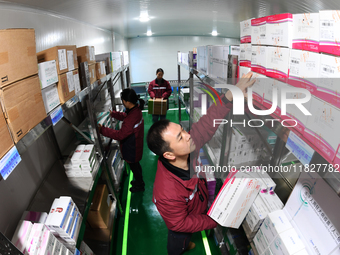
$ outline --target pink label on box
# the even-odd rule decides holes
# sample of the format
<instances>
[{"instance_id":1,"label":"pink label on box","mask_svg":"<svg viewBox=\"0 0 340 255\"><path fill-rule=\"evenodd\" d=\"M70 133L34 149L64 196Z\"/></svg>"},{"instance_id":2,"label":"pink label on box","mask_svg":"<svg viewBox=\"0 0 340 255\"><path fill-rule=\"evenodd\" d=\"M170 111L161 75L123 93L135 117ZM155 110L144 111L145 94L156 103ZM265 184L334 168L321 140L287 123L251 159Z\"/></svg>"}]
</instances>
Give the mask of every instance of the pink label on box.
<instances>
[{"instance_id":1,"label":"pink label on box","mask_svg":"<svg viewBox=\"0 0 340 255\"><path fill-rule=\"evenodd\" d=\"M297 119L293 116L289 114L285 115L280 115L281 119L283 120L294 119L297 123L297 124L295 127L291 127L294 129L299 132L299 133L303 135L304 134L305 126ZM290 122L286 122L285 125L292 125L294 124Z\"/></svg>"},{"instance_id":2,"label":"pink label on box","mask_svg":"<svg viewBox=\"0 0 340 255\"><path fill-rule=\"evenodd\" d=\"M340 41L339 43L331 42L320 42L319 45L319 52L329 53L330 54L340 56Z\"/></svg>"},{"instance_id":3,"label":"pink label on box","mask_svg":"<svg viewBox=\"0 0 340 255\"><path fill-rule=\"evenodd\" d=\"M315 95L320 98L329 103L335 106L340 109L340 93L333 91L329 90L325 88L318 87L316 92Z\"/></svg>"},{"instance_id":4,"label":"pink label on box","mask_svg":"<svg viewBox=\"0 0 340 255\"><path fill-rule=\"evenodd\" d=\"M317 52L318 54L319 50L319 42L310 40L298 39L293 39L292 48L294 49L298 49L308 51Z\"/></svg>"},{"instance_id":5,"label":"pink label on box","mask_svg":"<svg viewBox=\"0 0 340 255\"><path fill-rule=\"evenodd\" d=\"M283 14L279 14L268 16L267 17L267 23L273 23L271 24L279 23L288 22L292 22L293 16L291 13L287 13Z\"/></svg>"},{"instance_id":6,"label":"pink label on box","mask_svg":"<svg viewBox=\"0 0 340 255\"><path fill-rule=\"evenodd\" d=\"M240 41L242 43L251 43L251 36L249 35L247 36L243 36Z\"/></svg>"},{"instance_id":7,"label":"pink label on box","mask_svg":"<svg viewBox=\"0 0 340 255\"><path fill-rule=\"evenodd\" d=\"M283 72L277 70L271 69L266 69L266 76L269 77L277 79L285 83L287 83L288 77L289 75Z\"/></svg>"},{"instance_id":8,"label":"pink label on box","mask_svg":"<svg viewBox=\"0 0 340 255\"><path fill-rule=\"evenodd\" d=\"M258 94L254 92L253 93L253 99L260 103L261 104L263 104L263 97L262 97Z\"/></svg>"},{"instance_id":9,"label":"pink label on box","mask_svg":"<svg viewBox=\"0 0 340 255\"><path fill-rule=\"evenodd\" d=\"M239 63L240 66L248 67L251 68L251 61L247 60L240 60Z\"/></svg>"},{"instance_id":10,"label":"pink label on box","mask_svg":"<svg viewBox=\"0 0 340 255\"><path fill-rule=\"evenodd\" d=\"M251 64L251 71L264 75L266 75L266 68L260 65L257 65Z\"/></svg>"},{"instance_id":11,"label":"pink label on box","mask_svg":"<svg viewBox=\"0 0 340 255\"><path fill-rule=\"evenodd\" d=\"M265 24L267 20L267 17L260 17L262 18L252 19L251 21L251 25L254 26L259 26Z\"/></svg>"},{"instance_id":12,"label":"pink label on box","mask_svg":"<svg viewBox=\"0 0 340 255\"><path fill-rule=\"evenodd\" d=\"M304 137L305 137L313 144L313 148L318 151L319 154L324 157L327 161L331 162L334 159L335 151L325 140L318 135L313 132L306 127L304 131Z\"/></svg>"},{"instance_id":13,"label":"pink label on box","mask_svg":"<svg viewBox=\"0 0 340 255\"><path fill-rule=\"evenodd\" d=\"M306 89L311 92L311 94L317 95L317 86L311 82L306 80L305 79L293 76L290 75L287 83L295 87L302 88ZM316 77L315 79L317 79Z\"/></svg>"}]
</instances>

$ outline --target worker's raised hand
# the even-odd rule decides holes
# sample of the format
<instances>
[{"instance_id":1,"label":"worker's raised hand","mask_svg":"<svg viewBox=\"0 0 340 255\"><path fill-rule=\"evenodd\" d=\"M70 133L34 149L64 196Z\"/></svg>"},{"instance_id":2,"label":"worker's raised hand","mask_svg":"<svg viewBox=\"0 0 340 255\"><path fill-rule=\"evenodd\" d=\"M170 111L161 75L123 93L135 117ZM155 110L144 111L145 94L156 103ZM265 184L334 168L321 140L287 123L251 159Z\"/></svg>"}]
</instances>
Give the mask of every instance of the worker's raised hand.
<instances>
[{"instance_id":1,"label":"worker's raised hand","mask_svg":"<svg viewBox=\"0 0 340 255\"><path fill-rule=\"evenodd\" d=\"M253 75L253 73L251 72L247 72L249 73L243 75L239 80L240 81L236 84L236 88L237 86L242 91L245 98L247 97L247 88L251 86L255 83L256 79L251 79ZM233 100L233 96L230 90L225 94L225 95L228 100L231 101Z\"/></svg>"}]
</instances>

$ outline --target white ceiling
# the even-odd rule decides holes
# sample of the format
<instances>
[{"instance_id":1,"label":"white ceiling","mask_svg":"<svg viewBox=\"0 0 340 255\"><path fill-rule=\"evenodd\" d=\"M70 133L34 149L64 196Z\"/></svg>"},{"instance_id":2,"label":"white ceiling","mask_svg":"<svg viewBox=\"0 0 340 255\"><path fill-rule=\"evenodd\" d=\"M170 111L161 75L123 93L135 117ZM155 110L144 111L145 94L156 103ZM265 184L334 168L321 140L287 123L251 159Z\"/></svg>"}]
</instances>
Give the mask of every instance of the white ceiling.
<instances>
[{"instance_id":1,"label":"white ceiling","mask_svg":"<svg viewBox=\"0 0 340 255\"><path fill-rule=\"evenodd\" d=\"M0 1L14 3L35 9L72 18L98 27L116 32L128 38L140 36L146 36L147 29L151 29L155 36L185 35L209 36L213 29L216 29L221 37L239 38L239 22L248 18L257 17L286 12L294 13L315 12L324 9L340 9L340 0L329 0L325 1L319 0L143 0L139 1L135 0L12 0L10 1ZM149 16L153 18L150 21L141 23L138 19L140 11L148 11Z\"/></svg>"}]
</instances>

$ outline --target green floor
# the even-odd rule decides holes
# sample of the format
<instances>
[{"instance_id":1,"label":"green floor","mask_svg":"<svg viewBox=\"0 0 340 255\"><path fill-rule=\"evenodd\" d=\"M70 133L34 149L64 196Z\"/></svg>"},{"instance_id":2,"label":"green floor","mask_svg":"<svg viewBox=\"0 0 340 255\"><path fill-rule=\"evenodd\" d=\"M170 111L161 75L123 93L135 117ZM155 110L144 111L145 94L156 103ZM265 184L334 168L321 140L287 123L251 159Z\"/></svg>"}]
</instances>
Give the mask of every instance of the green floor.
<instances>
[{"instance_id":1,"label":"green floor","mask_svg":"<svg viewBox=\"0 0 340 255\"><path fill-rule=\"evenodd\" d=\"M124 212L129 214L128 226L126 226L125 215L119 215L115 224L114 243L115 247L114 254L121 254L138 255L142 254L153 255L167 255L166 247L167 243L167 228L165 224L152 201L153 184L155 177L158 157L153 154L148 148L145 142L142 161L140 162L143 169L143 177L146 184L144 192L131 193L130 208L126 209L128 193L129 177L126 173L123 177L122 188L120 194L120 199ZM208 236L209 247L210 251L206 252L204 246L201 232L192 235L192 241L196 243L196 248L185 253L198 255L209 254L220 254L212 235ZM178 123L178 110L170 110L178 106L171 103L170 108L167 114L167 118L172 121ZM146 136L149 129L152 124L152 116L143 111L145 127L145 135L144 142L146 140ZM182 120L187 120L188 116L184 110L182 110ZM124 227L127 234L127 238L124 245Z\"/></svg>"}]
</instances>

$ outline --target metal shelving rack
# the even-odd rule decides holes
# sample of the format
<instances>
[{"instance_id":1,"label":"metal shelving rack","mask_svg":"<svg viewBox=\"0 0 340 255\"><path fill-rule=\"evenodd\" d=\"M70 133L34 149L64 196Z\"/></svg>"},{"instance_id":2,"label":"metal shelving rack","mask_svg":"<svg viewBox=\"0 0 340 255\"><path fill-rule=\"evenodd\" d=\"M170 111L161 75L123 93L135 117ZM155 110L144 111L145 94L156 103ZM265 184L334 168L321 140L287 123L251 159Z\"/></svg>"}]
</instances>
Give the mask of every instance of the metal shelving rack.
<instances>
[{"instance_id":1,"label":"metal shelving rack","mask_svg":"<svg viewBox=\"0 0 340 255\"><path fill-rule=\"evenodd\" d=\"M63 120L73 128L77 132L89 143L94 144L96 151L99 164L93 172L93 178L69 178L66 176L62 158L62 154L55 138L56 147L59 149L60 160L56 161L53 165L36 192L27 209L33 211L49 211L51 204L56 197L63 196L70 196L78 206L83 218L76 247L79 248L80 244L84 237L86 225L87 216L91 206L95 190L102 174L104 175L109 191L112 195L112 203L109 223L113 232L117 208L120 213L123 213L122 208L118 199L115 195L120 184L120 178L124 169L124 161L120 159L119 150L117 145L112 144L110 139L107 149L102 143L97 124L96 116L94 110L94 103L98 94L95 94L96 90L100 92L103 88L107 88L111 99L111 105L112 109L117 109L122 107L116 106L113 87L117 81L116 77L120 76L123 88L130 86L129 65L124 66L92 84L90 82L87 62L80 65L86 75L85 79L87 86L79 93L62 105L62 110L64 114L74 107L76 104L85 100L90 121L94 133L95 141L93 142L74 125L63 116ZM46 118L31 130L16 144L19 154L24 152L46 131L53 126L50 113ZM73 140L69 147L74 149L77 146ZM117 128L120 122L113 122L113 128ZM112 252L113 249L112 244L112 239L108 244ZM127 84L125 86L123 76L125 72ZM110 161L111 158L109 154L115 155L114 160ZM68 156L72 149L68 149L65 152ZM4 243L7 240L3 239Z\"/></svg>"}]
</instances>

